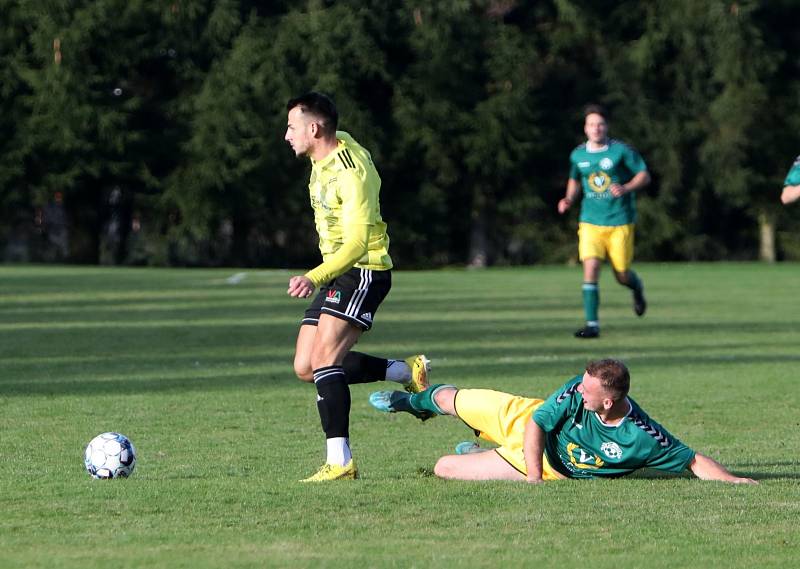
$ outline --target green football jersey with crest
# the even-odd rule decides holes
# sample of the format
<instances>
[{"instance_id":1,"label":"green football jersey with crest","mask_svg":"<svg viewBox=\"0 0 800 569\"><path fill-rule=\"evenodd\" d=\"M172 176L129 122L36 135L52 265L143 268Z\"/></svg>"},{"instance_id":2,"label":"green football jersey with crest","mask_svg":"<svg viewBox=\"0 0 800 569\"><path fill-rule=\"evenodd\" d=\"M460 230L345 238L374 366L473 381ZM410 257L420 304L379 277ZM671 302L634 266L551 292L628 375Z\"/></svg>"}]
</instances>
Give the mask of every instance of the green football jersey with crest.
<instances>
[{"instance_id":1,"label":"green football jersey with crest","mask_svg":"<svg viewBox=\"0 0 800 569\"><path fill-rule=\"evenodd\" d=\"M580 217L581 222L604 226L616 226L635 223L636 217L635 192L630 192L620 197L614 197L609 189L612 183L625 184L638 173L647 169L644 159L632 148L621 141L610 139L606 145L597 151L589 151L585 142L575 148L570 155L570 178L581 183L583 194Z\"/></svg>"},{"instance_id":2,"label":"green football jersey with crest","mask_svg":"<svg viewBox=\"0 0 800 569\"><path fill-rule=\"evenodd\" d=\"M784 186L791 186L800 185L800 155L795 160L784 181Z\"/></svg>"},{"instance_id":3,"label":"green football jersey with crest","mask_svg":"<svg viewBox=\"0 0 800 569\"><path fill-rule=\"evenodd\" d=\"M603 422L594 411L588 411L584 407L582 394L577 390L583 376L576 376L549 397L533 414L533 420L546 432L545 455L551 466L565 476L572 478L620 477L642 468L651 468L674 473L684 472L694 458L695 452L654 421L629 396L630 411L617 425L609 425Z\"/></svg>"}]
</instances>

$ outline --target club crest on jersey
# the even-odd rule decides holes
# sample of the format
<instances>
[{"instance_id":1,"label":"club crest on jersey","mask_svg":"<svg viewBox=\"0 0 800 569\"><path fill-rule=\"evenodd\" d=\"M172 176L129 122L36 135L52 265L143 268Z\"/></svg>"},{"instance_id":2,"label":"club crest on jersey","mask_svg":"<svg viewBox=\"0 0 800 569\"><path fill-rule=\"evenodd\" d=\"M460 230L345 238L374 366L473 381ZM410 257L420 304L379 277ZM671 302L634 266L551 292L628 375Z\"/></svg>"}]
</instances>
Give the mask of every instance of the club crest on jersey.
<instances>
[{"instance_id":1,"label":"club crest on jersey","mask_svg":"<svg viewBox=\"0 0 800 569\"><path fill-rule=\"evenodd\" d=\"M592 469L598 469L604 465L604 461L598 456L586 453L584 449L580 448L577 444L569 443L566 448L572 467L583 470Z\"/></svg>"},{"instance_id":2,"label":"club crest on jersey","mask_svg":"<svg viewBox=\"0 0 800 569\"><path fill-rule=\"evenodd\" d=\"M611 184L611 179L609 175L604 172L601 171L595 172L589 175L587 179L590 187L594 192L601 193L605 192Z\"/></svg>"},{"instance_id":3,"label":"club crest on jersey","mask_svg":"<svg viewBox=\"0 0 800 569\"><path fill-rule=\"evenodd\" d=\"M606 157L605 157L600 160L599 164L600 168L604 170L608 170L612 168L613 166L613 162L610 158Z\"/></svg>"},{"instance_id":4,"label":"club crest on jersey","mask_svg":"<svg viewBox=\"0 0 800 569\"><path fill-rule=\"evenodd\" d=\"M341 300L341 291L335 290L328 290L325 301L327 303L335 304L339 304Z\"/></svg>"},{"instance_id":5,"label":"club crest on jersey","mask_svg":"<svg viewBox=\"0 0 800 569\"><path fill-rule=\"evenodd\" d=\"M604 442L601 446L601 450L608 458L613 459L620 459L622 456L622 450L617 443L613 442Z\"/></svg>"}]
</instances>

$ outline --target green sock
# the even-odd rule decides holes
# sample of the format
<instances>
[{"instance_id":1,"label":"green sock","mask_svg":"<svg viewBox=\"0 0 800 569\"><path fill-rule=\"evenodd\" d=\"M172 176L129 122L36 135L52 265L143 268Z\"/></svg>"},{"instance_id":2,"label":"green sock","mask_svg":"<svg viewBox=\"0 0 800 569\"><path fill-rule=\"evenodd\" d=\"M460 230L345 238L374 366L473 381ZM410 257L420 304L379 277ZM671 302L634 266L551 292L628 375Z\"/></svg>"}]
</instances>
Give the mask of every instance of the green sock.
<instances>
[{"instance_id":1,"label":"green sock","mask_svg":"<svg viewBox=\"0 0 800 569\"><path fill-rule=\"evenodd\" d=\"M412 395L409 400L410 405L417 411L428 411L440 415L444 415L445 414L434 401L434 396L437 391L443 388L452 388L455 386L443 384L434 384L424 391Z\"/></svg>"},{"instance_id":2,"label":"green sock","mask_svg":"<svg viewBox=\"0 0 800 569\"><path fill-rule=\"evenodd\" d=\"M641 291L643 288L643 282L635 271L629 269L628 274L628 282L626 286L634 291Z\"/></svg>"},{"instance_id":3,"label":"green sock","mask_svg":"<svg viewBox=\"0 0 800 569\"><path fill-rule=\"evenodd\" d=\"M599 288L597 283L583 283L582 288L582 292L585 316L587 326L599 326L599 319L598 315L599 305Z\"/></svg>"}]
</instances>

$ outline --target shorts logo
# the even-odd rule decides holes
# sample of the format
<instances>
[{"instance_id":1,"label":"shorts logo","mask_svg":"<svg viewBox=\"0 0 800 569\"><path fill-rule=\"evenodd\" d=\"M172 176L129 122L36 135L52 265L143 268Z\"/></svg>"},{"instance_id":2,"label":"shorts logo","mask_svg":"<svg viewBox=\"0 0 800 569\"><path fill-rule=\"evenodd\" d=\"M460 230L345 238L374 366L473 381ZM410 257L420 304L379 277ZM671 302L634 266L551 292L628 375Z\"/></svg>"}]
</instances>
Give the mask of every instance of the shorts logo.
<instances>
[{"instance_id":1,"label":"shorts logo","mask_svg":"<svg viewBox=\"0 0 800 569\"><path fill-rule=\"evenodd\" d=\"M362 314L361 317L364 320L368 322L372 322L372 314L369 312Z\"/></svg>"},{"instance_id":2,"label":"shorts logo","mask_svg":"<svg viewBox=\"0 0 800 569\"><path fill-rule=\"evenodd\" d=\"M622 450L619 445L614 442L604 442L601 446L601 450L605 455L611 459L620 459L622 456Z\"/></svg>"},{"instance_id":3,"label":"shorts logo","mask_svg":"<svg viewBox=\"0 0 800 569\"><path fill-rule=\"evenodd\" d=\"M328 290L325 301L327 303L335 304L339 304L341 300L341 291L335 290Z\"/></svg>"},{"instance_id":4,"label":"shorts logo","mask_svg":"<svg viewBox=\"0 0 800 569\"><path fill-rule=\"evenodd\" d=\"M593 191L599 193L605 192L611 184L611 178L607 173L600 171L590 174L587 178L588 184Z\"/></svg>"}]
</instances>

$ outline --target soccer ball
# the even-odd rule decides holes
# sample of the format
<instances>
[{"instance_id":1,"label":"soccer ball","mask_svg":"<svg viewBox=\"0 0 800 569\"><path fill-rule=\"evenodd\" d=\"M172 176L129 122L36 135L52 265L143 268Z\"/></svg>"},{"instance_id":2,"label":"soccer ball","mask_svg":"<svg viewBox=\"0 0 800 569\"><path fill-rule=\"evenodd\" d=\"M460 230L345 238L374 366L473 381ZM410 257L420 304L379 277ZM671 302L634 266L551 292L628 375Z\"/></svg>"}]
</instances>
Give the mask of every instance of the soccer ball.
<instances>
[{"instance_id":1,"label":"soccer ball","mask_svg":"<svg viewBox=\"0 0 800 569\"><path fill-rule=\"evenodd\" d=\"M112 432L107 432L99 435L90 441L85 450L84 462L88 473L95 479L108 479L121 477L126 478L133 472L136 461L135 448L129 439L120 433Z\"/></svg>"}]
</instances>

